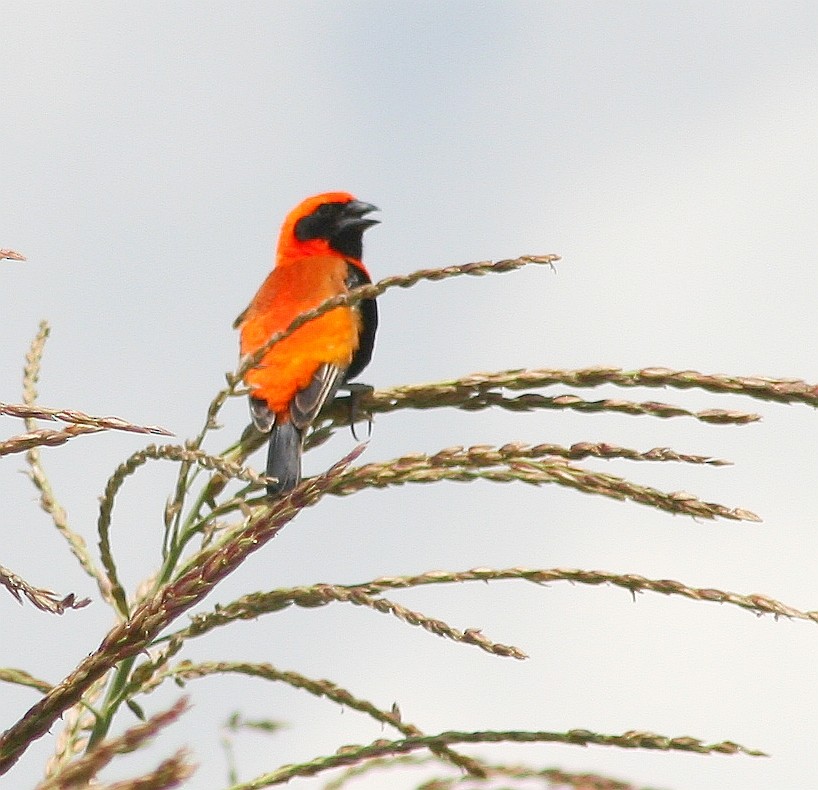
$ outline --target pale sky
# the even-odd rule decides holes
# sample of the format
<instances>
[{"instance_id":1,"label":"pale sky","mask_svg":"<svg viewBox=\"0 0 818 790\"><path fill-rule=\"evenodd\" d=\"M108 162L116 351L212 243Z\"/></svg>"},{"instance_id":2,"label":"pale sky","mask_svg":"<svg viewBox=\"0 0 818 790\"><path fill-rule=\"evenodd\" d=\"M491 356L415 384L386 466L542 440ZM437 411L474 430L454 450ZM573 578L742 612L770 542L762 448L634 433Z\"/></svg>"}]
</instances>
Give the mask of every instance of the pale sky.
<instances>
[{"instance_id":1,"label":"pale sky","mask_svg":"<svg viewBox=\"0 0 818 790\"><path fill-rule=\"evenodd\" d=\"M0 400L18 403L22 359L42 317L52 324L40 385L42 404L166 425L182 440L197 433L209 401L236 363L237 339L230 325L268 272L280 222L308 194L341 188L379 206L382 224L366 234L365 259L375 279L424 267L553 252L564 256L558 267L389 292L380 301L381 325L366 381L380 388L516 367L655 366L818 380L815 322L818 236L818 6L807 2L582 2L36 3L5 0L0 35L0 245L25 252L28 263L2 263ZM193 640L181 659L263 661L337 683L433 733L449 729L644 730L740 743L767 751L769 759L537 745L469 747L463 750L499 761L599 772L646 787L706 790L818 786L812 753L818 734L817 626L755 617L736 608L606 588L508 583L417 589L387 597L528 652L527 662L497 658L350 605L287 611ZM461 444L602 441L644 449L658 446L728 458L736 466L715 468L604 462L585 465L758 512L764 523L700 522L551 487L449 483L359 494L306 511L208 598L203 610L255 590L315 582L354 583L386 575L481 566L598 569L770 596L802 609L818 609L815 467L816 417L812 410L694 392L553 387L541 393L668 401L689 408L735 408L764 414L761 425L716 428L690 420L566 413L408 412L378 417L364 462ZM393 734L366 717L285 686L251 679L211 678L188 685L195 708L154 747L102 775L112 781L153 765L181 744L190 744L200 768L187 787L208 790L227 784L220 726L233 711L288 723L277 736L238 735L234 744L241 778ZM0 458L2 563L34 583L95 598L91 607L56 618L0 595L2 664L57 682L100 643L111 616L37 504L20 455ZM74 528L95 548L97 499L112 469L147 440L112 432L43 451L43 461ZM114 513L112 541L130 589L157 566L163 510L176 468L160 461L129 480ZM55 746L53 734L40 740L0 782L1 789L34 786ZM0 730L13 723L38 697L30 688L0 687ZM214 452L231 443L247 423L246 402L236 399L223 411L224 430L207 445ZM343 431L304 461L314 475L353 448L353 438ZM411 787L417 776L388 775L353 787ZM172 687L141 700L148 714L168 705L180 692ZM21 421L2 418L3 437L23 432ZM320 787L329 775L290 786Z\"/></svg>"}]
</instances>

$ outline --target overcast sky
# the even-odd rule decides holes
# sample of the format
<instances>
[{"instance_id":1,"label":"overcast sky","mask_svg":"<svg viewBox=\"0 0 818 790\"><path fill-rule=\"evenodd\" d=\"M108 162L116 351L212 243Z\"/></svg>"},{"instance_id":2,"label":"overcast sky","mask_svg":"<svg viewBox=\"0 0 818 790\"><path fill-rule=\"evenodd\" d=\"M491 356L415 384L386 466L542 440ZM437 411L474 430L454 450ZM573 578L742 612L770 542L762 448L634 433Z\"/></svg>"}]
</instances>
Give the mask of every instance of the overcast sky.
<instances>
[{"instance_id":1,"label":"overcast sky","mask_svg":"<svg viewBox=\"0 0 818 790\"><path fill-rule=\"evenodd\" d=\"M517 367L662 366L818 380L815 352L818 230L818 6L809 2L577 2L39 3L5 0L0 31L0 245L25 252L29 262L1 264L0 400L18 403L22 358L41 318L52 324L40 385L43 404L166 425L182 440L197 433L209 401L235 364L237 339L230 325L269 270L278 227L287 211L308 194L341 188L379 206L382 224L367 233L364 257L375 279L424 267L555 251L564 257L554 274L544 268L390 292L380 300L381 326L366 381L384 387ZM192 642L184 656L193 660L249 659L328 678L385 708L397 700L405 718L430 733L448 729L641 730L742 743L771 753L770 759L548 746L470 748L490 759L605 773L644 786L704 790L816 786L818 626L754 616L734 608L600 588L503 584L417 590L390 596L406 605L527 651L527 662L499 659L353 606L287 611ZM306 511L208 598L204 609L254 590L318 582L361 583L377 576L480 566L600 569L773 596L802 609L818 609L815 471L817 416L804 406L776 406L707 394L609 389L578 393L763 412L763 423L740 428L612 415L416 412L379 417L364 461L471 443L607 441L643 449L659 446L729 458L737 465L720 469L621 463L587 464L667 490L683 490L762 514L763 525L699 522L549 487L442 484L360 494ZM234 743L241 778L391 734L364 716L278 684L238 679L206 679L189 685L195 707L153 751L105 774L110 779L130 774L188 742L201 768L189 787L210 790L227 782L220 727L231 711L288 723L275 737L240 735ZM37 503L21 455L0 458L0 562L34 583L97 598ZM103 603L53 618L0 594L1 662L56 683L96 646L111 622ZM147 442L141 437L104 434L43 451L44 462L75 529L95 547L97 498L114 466ZM127 482L115 511L112 540L131 589L157 566L162 510L176 469L157 462ZM56 730L29 750L0 788L33 787L54 747ZM0 687L0 730L37 700L35 691ZM246 403L229 402L212 452L230 444L247 423ZM344 431L304 462L314 474L351 449L355 441ZM175 687L142 700L152 713L176 697ZM22 432L22 422L3 418L3 436Z\"/></svg>"}]
</instances>

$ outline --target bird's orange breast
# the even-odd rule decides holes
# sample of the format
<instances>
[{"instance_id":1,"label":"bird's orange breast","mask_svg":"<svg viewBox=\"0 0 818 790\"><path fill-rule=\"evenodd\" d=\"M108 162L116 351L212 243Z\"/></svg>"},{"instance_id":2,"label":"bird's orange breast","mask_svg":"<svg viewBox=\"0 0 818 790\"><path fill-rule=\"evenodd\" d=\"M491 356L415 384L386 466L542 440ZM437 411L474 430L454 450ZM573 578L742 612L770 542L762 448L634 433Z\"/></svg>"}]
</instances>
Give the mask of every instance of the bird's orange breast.
<instances>
[{"instance_id":1,"label":"bird's orange breast","mask_svg":"<svg viewBox=\"0 0 818 790\"><path fill-rule=\"evenodd\" d=\"M264 356L260 363L245 374L245 381L253 392L253 396L265 400L271 410L277 414L285 413L297 391L307 386L319 366L327 363L347 368L359 343L360 318L357 310L346 307L339 307L304 325L287 338L275 344ZM295 318L303 312L317 306L330 297L346 292L347 263L341 256L327 255L307 257L287 262L280 261L264 282L242 318L240 347L242 355L253 353L265 344L275 333L286 329Z\"/></svg>"}]
</instances>

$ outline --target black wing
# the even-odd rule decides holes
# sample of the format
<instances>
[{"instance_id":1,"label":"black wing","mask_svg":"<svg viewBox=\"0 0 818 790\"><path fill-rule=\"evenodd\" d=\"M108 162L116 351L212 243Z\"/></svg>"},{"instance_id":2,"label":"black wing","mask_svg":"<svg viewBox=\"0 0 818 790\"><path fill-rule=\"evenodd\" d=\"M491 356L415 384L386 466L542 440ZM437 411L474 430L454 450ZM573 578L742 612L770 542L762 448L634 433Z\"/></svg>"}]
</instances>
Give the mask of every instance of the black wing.
<instances>
[{"instance_id":1,"label":"black wing","mask_svg":"<svg viewBox=\"0 0 818 790\"><path fill-rule=\"evenodd\" d=\"M342 380L344 369L331 364L321 364L313 375L311 382L307 386L296 393L290 405L290 416L294 425L302 430L308 427L315 419L325 402L331 402Z\"/></svg>"},{"instance_id":2,"label":"black wing","mask_svg":"<svg viewBox=\"0 0 818 790\"><path fill-rule=\"evenodd\" d=\"M378 313L375 299L365 299L358 303L357 307L361 315L362 325L358 348L353 357L344 377L343 381L346 382L358 376L369 363L372 355L378 322ZM372 282L367 274L354 264L348 262L346 282L347 288L351 289Z\"/></svg>"},{"instance_id":3,"label":"black wing","mask_svg":"<svg viewBox=\"0 0 818 790\"><path fill-rule=\"evenodd\" d=\"M249 399L249 403L252 422L258 430L264 433L269 433L275 422L275 415L269 408L266 402L260 398L256 398L251 395Z\"/></svg>"}]
</instances>

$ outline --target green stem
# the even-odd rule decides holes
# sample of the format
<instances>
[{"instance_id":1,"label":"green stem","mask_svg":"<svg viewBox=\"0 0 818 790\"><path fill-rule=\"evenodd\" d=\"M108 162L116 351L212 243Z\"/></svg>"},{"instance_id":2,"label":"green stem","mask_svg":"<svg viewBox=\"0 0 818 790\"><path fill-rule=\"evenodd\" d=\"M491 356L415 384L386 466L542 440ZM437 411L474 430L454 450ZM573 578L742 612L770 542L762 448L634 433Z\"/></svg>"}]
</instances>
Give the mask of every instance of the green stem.
<instances>
[{"instance_id":1,"label":"green stem","mask_svg":"<svg viewBox=\"0 0 818 790\"><path fill-rule=\"evenodd\" d=\"M125 696L124 692L127 687L127 682L136 657L132 656L121 662L110 685L100 712L97 716L95 724L89 739L86 751L91 749L105 738L110 728L114 715L124 700Z\"/></svg>"}]
</instances>

